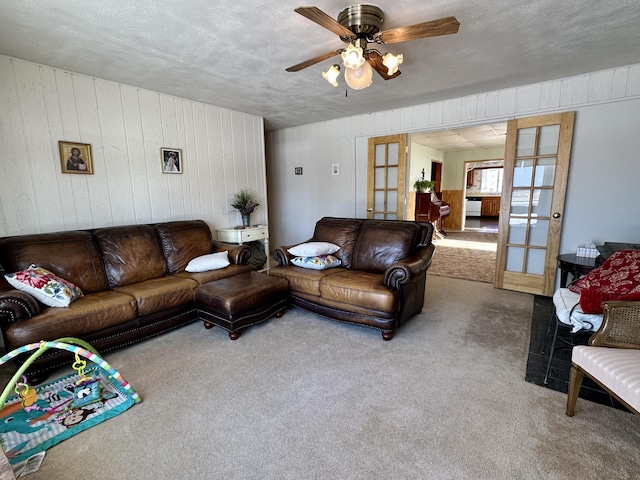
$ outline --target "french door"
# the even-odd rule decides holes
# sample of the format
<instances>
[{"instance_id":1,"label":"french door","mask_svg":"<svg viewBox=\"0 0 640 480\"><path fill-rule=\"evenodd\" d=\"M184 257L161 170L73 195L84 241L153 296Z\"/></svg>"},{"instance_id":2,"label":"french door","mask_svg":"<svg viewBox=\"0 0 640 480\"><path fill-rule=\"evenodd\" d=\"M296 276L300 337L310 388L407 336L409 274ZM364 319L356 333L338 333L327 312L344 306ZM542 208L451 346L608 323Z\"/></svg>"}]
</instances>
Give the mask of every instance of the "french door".
<instances>
[{"instance_id":1,"label":"french door","mask_svg":"<svg viewBox=\"0 0 640 480\"><path fill-rule=\"evenodd\" d=\"M407 134L368 138L368 157L367 218L400 220L404 218L404 210L407 145Z\"/></svg>"},{"instance_id":2,"label":"french door","mask_svg":"<svg viewBox=\"0 0 640 480\"><path fill-rule=\"evenodd\" d=\"M508 122L506 141L502 198L499 222L498 247L494 287L548 296L552 295L555 287L556 263L560 240L566 186L570 157L575 111L558 114L512 120Z\"/></svg>"}]
</instances>

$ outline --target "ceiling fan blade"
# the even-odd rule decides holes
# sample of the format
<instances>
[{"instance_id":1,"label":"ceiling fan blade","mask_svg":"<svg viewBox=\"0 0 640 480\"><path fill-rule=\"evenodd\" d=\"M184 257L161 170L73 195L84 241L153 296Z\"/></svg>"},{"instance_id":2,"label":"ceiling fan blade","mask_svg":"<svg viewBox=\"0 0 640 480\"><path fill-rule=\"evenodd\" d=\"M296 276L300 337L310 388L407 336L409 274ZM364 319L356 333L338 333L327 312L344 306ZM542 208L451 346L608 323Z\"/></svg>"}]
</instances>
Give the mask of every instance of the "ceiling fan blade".
<instances>
[{"instance_id":1,"label":"ceiling fan blade","mask_svg":"<svg viewBox=\"0 0 640 480\"><path fill-rule=\"evenodd\" d=\"M339 54L345 50L343 49L336 49L338 50L331 51L315 57L290 67L286 68L286 71L291 72L296 72L313 65L327 59Z\"/></svg>"},{"instance_id":2,"label":"ceiling fan blade","mask_svg":"<svg viewBox=\"0 0 640 480\"><path fill-rule=\"evenodd\" d=\"M310 7L297 7L294 11L341 37L355 37L355 34L318 8L312 6Z\"/></svg>"},{"instance_id":3,"label":"ceiling fan blade","mask_svg":"<svg viewBox=\"0 0 640 480\"><path fill-rule=\"evenodd\" d=\"M398 69L392 76L388 75L388 70L386 66L382 63L382 57L380 53L374 50L370 50L365 53L365 57L368 62L377 72L384 80L392 79L400 75L401 73Z\"/></svg>"},{"instance_id":4,"label":"ceiling fan blade","mask_svg":"<svg viewBox=\"0 0 640 480\"><path fill-rule=\"evenodd\" d=\"M378 43L396 43L430 37L452 34L457 34L460 24L455 17L447 17L441 19L405 27L401 27L380 32L374 35L374 40Z\"/></svg>"}]
</instances>

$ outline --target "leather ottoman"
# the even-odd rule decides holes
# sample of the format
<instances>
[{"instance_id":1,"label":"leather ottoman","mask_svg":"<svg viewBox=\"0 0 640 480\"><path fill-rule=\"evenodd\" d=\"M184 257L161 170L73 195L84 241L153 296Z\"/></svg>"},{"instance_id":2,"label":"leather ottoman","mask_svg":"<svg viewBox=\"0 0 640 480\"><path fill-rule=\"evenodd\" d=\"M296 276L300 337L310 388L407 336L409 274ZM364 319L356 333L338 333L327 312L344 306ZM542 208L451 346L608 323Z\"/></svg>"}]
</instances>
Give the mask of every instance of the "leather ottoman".
<instances>
[{"instance_id":1,"label":"leather ottoman","mask_svg":"<svg viewBox=\"0 0 640 480\"><path fill-rule=\"evenodd\" d=\"M195 291L195 300L198 310L199 319L203 321L205 328L211 328L215 325L222 327L229 332L229 339L234 340L240 336L240 329L262 322L273 316L281 317L288 303L288 281L282 278L252 271L217 280L197 287Z\"/></svg>"}]
</instances>

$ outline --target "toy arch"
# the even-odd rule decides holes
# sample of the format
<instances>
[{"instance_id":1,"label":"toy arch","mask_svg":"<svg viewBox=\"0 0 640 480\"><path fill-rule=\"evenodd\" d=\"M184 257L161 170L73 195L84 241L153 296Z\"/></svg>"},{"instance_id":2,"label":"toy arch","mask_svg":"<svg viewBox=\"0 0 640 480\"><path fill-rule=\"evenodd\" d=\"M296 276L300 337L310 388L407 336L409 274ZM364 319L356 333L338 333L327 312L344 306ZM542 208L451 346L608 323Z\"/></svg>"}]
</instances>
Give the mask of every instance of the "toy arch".
<instances>
[{"instance_id":1,"label":"toy arch","mask_svg":"<svg viewBox=\"0 0 640 480\"><path fill-rule=\"evenodd\" d=\"M70 351L90 360L104 370L108 375L116 380L134 400L135 403L140 403L142 399L129 383L125 380L119 372L113 368L110 364L100 357L97 351L88 343L80 339L72 337L65 337L52 341L43 341L26 345L18 348L6 354L0 358L0 365L23 353L36 350L18 370L5 388L0 398L0 408L4 407L6 401L13 390L13 388L30 365L38 358L49 349L53 348Z\"/></svg>"}]
</instances>

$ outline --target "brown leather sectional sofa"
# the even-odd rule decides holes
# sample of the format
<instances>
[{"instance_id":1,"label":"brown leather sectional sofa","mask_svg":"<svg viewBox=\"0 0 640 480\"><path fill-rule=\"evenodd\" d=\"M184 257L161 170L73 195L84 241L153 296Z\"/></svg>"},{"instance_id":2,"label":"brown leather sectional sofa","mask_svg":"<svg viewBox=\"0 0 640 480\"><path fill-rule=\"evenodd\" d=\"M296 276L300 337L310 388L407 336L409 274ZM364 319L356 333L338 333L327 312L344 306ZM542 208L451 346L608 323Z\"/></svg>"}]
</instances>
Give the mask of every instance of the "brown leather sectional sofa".
<instances>
[{"instance_id":1,"label":"brown leather sectional sofa","mask_svg":"<svg viewBox=\"0 0 640 480\"><path fill-rule=\"evenodd\" d=\"M253 266L246 264L250 254L250 247L220 243L213 240L210 229L203 220L124 226L0 238L0 264L6 273L24 270L34 263L79 286L85 295L64 308L45 307L28 294L15 290L9 290L6 282L0 291L0 326L7 351L31 343L65 337L78 337L88 342L101 353L151 337L196 320L199 316L194 303L194 291L198 285L253 270ZM186 272L185 268L190 260L201 255L228 250L231 265L222 269L197 273ZM45 378L49 371L70 361L61 352L50 350L33 364L28 373L33 382Z\"/></svg>"},{"instance_id":2,"label":"brown leather sectional sofa","mask_svg":"<svg viewBox=\"0 0 640 480\"><path fill-rule=\"evenodd\" d=\"M293 257L288 251L290 246L275 248L274 256L279 265L271 268L270 273L288 279L291 303L311 311L336 320L368 326L381 330L384 340L390 340L398 328L409 318L423 309L426 276L435 248L432 242L433 226L429 223L403 221L354 219L325 217L317 222L313 237L307 241L335 243L341 249L333 255L341 259L342 266L323 270L308 269L290 264Z\"/></svg>"}]
</instances>

